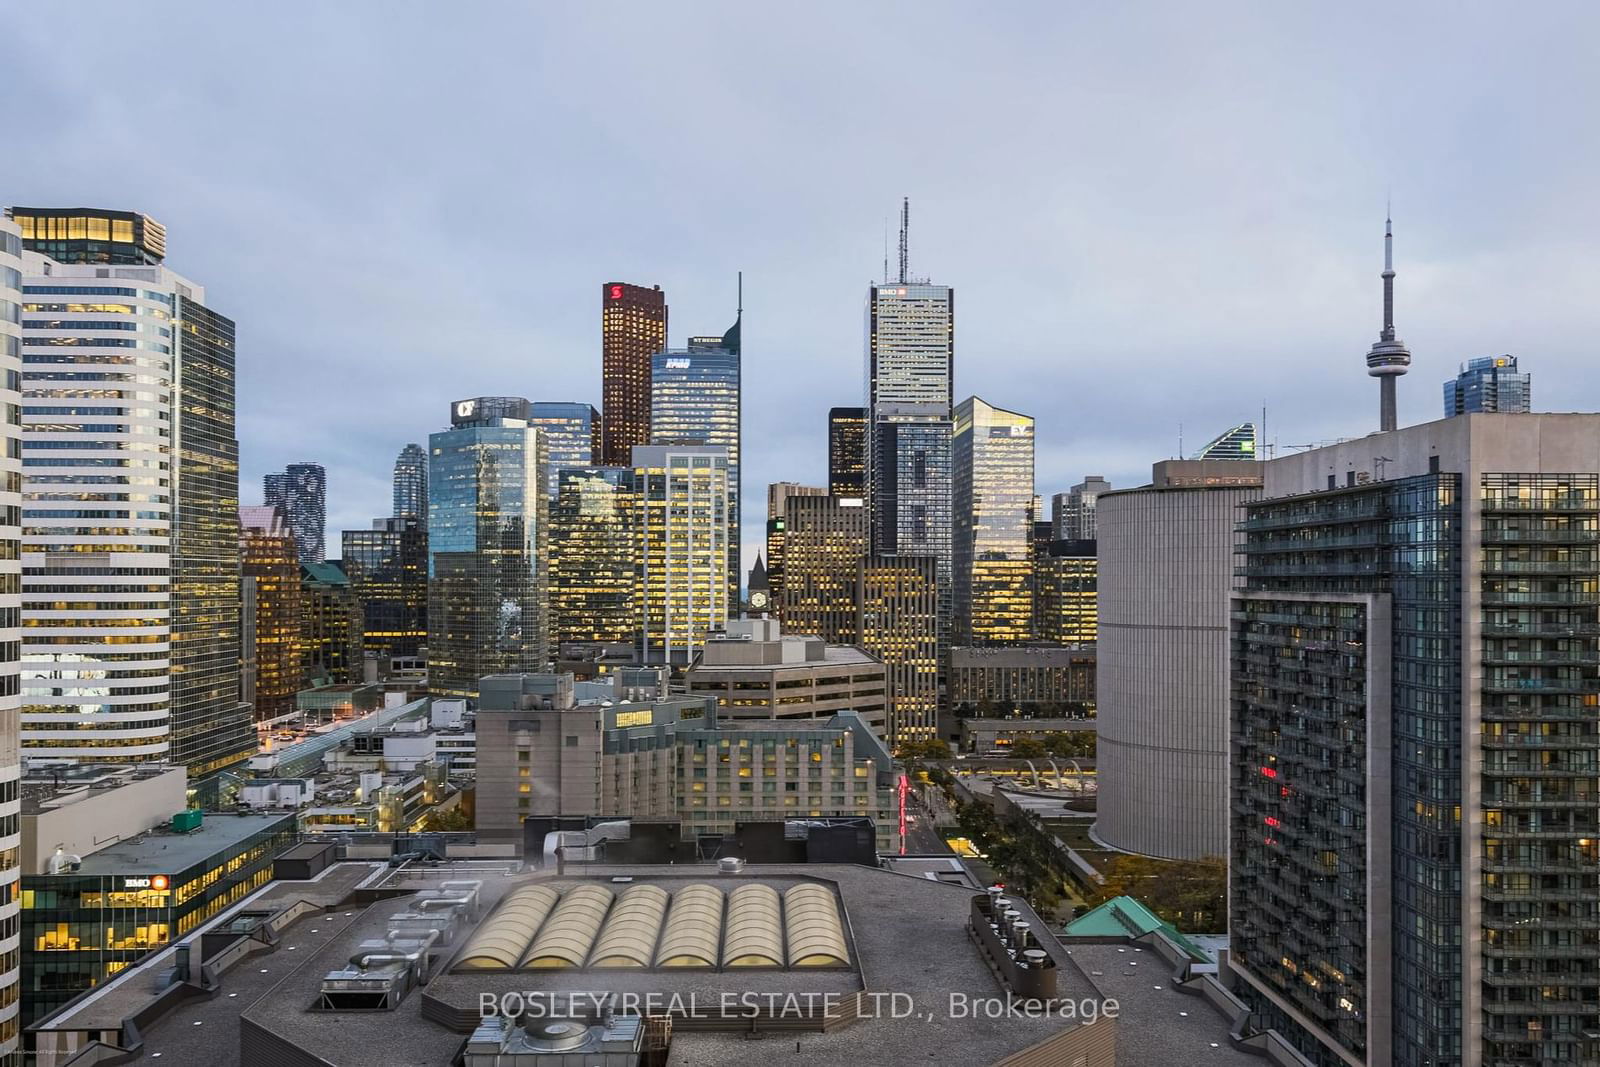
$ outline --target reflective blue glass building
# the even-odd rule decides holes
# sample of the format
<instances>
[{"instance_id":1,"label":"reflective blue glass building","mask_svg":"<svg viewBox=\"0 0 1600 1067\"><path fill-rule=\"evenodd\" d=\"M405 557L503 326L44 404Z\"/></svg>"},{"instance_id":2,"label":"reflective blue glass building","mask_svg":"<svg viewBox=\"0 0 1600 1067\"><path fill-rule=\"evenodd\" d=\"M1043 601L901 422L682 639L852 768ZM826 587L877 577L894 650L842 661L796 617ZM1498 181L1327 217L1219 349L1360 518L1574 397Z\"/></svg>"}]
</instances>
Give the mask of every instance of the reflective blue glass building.
<instances>
[{"instance_id":1,"label":"reflective blue glass building","mask_svg":"<svg viewBox=\"0 0 1600 1067\"><path fill-rule=\"evenodd\" d=\"M554 501L559 489L558 475L561 470L592 467L600 463L601 429L600 413L591 405L573 402L535 402L529 406L529 421L541 431L547 449L547 483L549 496Z\"/></svg>"},{"instance_id":2,"label":"reflective blue glass building","mask_svg":"<svg viewBox=\"0 0 1600 1067\"><path fill-rule=\"evenodd\" d=\"M1457 377L1443 385L1445 417L1484 412L1525 413L1531 410L1531 376L1518 370L1518 358L1509 355L1471 359L1463 364Z\"/></svg>"},{"instance_id":3,"label":"reflective blue glass building","mask_svg":"<svg viewBox=\"0 0 1600 1067\"><path fill-rule=\"evenodd\" d=\"M430 554L428 616L429 689L435 695L476 697L478 680L485 675L544 670L549 657L546 564L546 456L542 433L528 423L528 403L514 398L478 398L452 404L452 429L430 435L428 537Z\"/></svg>"},{"instance_id":4,"label":"reflective blue glass building","mask_svg":"<svg viewBox=\"0 0 1600 1067\"><path fill-rule=\"evenodd\" d=\"M738 324L721 338L693 338L688 349L663 351L652 358L651 441L657 445L716 445L726 449L728 488L728 565L730 602L736 602L741 574L740 539L741 358L738 347Z\"/></svg>"}]
</instances>

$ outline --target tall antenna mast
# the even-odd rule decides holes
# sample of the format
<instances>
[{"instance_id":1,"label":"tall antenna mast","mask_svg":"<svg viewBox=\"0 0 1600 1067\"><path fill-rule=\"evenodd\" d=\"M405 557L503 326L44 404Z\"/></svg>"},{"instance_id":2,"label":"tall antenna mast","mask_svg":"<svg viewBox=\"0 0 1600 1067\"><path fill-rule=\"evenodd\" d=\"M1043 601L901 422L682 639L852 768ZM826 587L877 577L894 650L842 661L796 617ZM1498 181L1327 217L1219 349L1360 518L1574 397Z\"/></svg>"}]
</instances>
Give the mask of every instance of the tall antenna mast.
<instances>
[{"instance_id":1,"label":"tall antenna mast","mask_svg":"<svg viewBox=\"0 0 1600 1067\"><path fill-rule=\"evenodd\" d=\"M909 198L905 197L903 201L899 237L899 281L901 285L907 283L908 261L908 251L907 242L909 222Z\"/></svg>"},{"instance_id":2,"label":"tall antenna mast","mask_svg":"<svg viewBox=\"0 0 1600 1067\"><path fill-rule=\"evenodd\" d=\"M738 318L742 319L742 270L737 273L737 304L736 313Z\"/></svg>"},{"instance_id":3,"label":"tall antenna mast","mask_svg":"<svg viewBox=\"0 0 1600 1067\"><path fill-rule=\"evenodd\" d=\"M881 277L883 284L887 285L890 279L889 270L889 250L888 227L887 217L885 217L883 224L883 268Z\"/></svg>"}]
</instances>

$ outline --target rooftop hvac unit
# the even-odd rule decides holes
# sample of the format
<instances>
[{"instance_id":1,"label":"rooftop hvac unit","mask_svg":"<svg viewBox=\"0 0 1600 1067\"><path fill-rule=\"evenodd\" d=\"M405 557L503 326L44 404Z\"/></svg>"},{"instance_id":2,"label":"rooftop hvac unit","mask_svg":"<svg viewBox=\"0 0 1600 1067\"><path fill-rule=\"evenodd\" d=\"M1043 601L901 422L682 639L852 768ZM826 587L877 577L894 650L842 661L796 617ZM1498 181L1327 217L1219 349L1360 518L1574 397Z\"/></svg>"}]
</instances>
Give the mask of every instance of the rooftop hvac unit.
<instances>
[{"instance_id":1,"label":"rooftop hvac unit","mask_svg":"<svg viewBox=\"0 0 1600 1067\"><path fill-rule=\"evenodd\" d=\"M439 932L430 930L415 937L391 937L387 939L364 941L345 967L325 974L320 987L318 1009L332 1011L393 1011L414 985L426 984L429 976L430 952L438 942Z\"/></svg>"},{"instance_id":2,"label":"rooftop hvac unit","mask_svg":"<svg viewBox=\"0 0 1600 1067\"><path fill-rule=\"evenodd\" d=\"M590 1067L599 1063L609 1067L632 1067L640 1062L645 1028L637 1015L611 1016L601 1024L591 1025L582 1020L540 1020L525 1029L502 1017L485 1018L471 1036L462 1054L462 1067Z\"/></svg>"}]
</instances>

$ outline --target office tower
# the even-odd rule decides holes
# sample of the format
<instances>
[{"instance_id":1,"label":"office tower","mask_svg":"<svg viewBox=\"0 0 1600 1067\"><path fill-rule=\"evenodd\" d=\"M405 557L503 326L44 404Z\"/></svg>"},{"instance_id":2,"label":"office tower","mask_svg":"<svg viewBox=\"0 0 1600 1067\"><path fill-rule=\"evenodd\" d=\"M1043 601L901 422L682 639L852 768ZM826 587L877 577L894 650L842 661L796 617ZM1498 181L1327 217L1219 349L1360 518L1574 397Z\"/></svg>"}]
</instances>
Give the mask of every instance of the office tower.
<instances>
[{"instance_id":1,"label":"office tower","mask_svg":"<svg viewBox=\"0 0 1600 1067\"><path fill-rule=\"evenodd\" d=\"M638 548L636 523L637 481L632 468L582 466L561 470L558 491L550 517L550 618L554 642L586 642L637 643L642 628L637 585Z\"/></svg>"},{"instance_id":2,"label":"office tower","mask_svg":"<svg viewBox=\"0 0 1600 1067\"><path fill-rule=\"evenodd\" d=\"M872 556L860 560L855 581L858 645L885 665L890 699L887 742L892 746L932 739L936 734L940 663L939 608L936 560L925 556Z\"/></svg>"},{"instance_id":3,"label":"office tower","mask_svg":"<svg viewBox=\"0 0 1600 1067\"><path fill-rule=\"evenodd\" d=\"M668 306L659 285L648 288L626 283L606 283L602 289L602 463L615 466L626 466L632 463L631 448L651 442L651 357L667 348Z\"/></svg>"},{"instance_id":4,"label":"office tower","mask_svg":"<svg viewBox=\"0 0 1600 1067\"><path fill-rule=\"evenodd\" d=\"M1391 431L1397 427L1396 398L1396 379L1408 371L1412 354L1397 337L1394 322L1394 276L1392 253L1392 222L1386 218L1385 249L1385 268L1382 274L1383 284L1383 324L1378 341L1373 344L1366 357L1369 375L1380 379L1380 431Z\"/></svg>"},{"instance_id":5,"label":"office tower","mask_svg":"<svg viewBox=\"0 0 1600 1067\"><path fill-rule=\"evenodd\" d=\"M60 263L91 263L136 266L160 266L165 256L166 232L160 223L139 213L88 208L54 209L11 207L7 212L17 225L24 247Z\"/></svg>"},{"instance_id":6,"label":"office tower","mask_svg":"<svg viewBox=\"0 0 1600 1067\"><path fill-rule=\"evenodd\" d=\"M173 440L173 515L171 571L172 707L171 760L185 764L193 778L249 758L258 746L250 708L240 693L241 622L239 502L239 448L236 432L236 355L234 322L204 306L204 292L181 286L175 294L175 371L177 394Z\"/></svg>"},{"instance_id":7,"label":"office tower","mask_svg":"<svg viewBox=\"0 0 1600 1067\"><path fill-rule=\"evenodd\" d=\"M223 543L233 524L215 510L237 496L236 446L232 434L232 323L204 308L204 290L154 262L146 239L130 266L97 266L128 242L99 240L99 226L40 226L47 213L34 214L32 231L67 253L101 258L66 264L26 250L23 315L25 420L22 464L29 472L25 542L24 745L32 755L117 760L184 758L202 771L246 754L249 744L237 694L237 556ZM173 593L182 590L176 616L171 613Z\"/></svg>"},{"instance_id":8,"label":"office tower","mask_svg":"<svg viewBox=\"0 0 1600 1067\"><path fill-rule=\"evenodd\" d=\"M686 665L701 648L708 634L724 629L733 601L727 575L730 493L727 452L721 446L653 445L635 447L633 463L639 501L635 513L638 552L638 604L643 620L640 652L643 663Z\"/></svg>"},{"instance_id":9,"label":"office tower","mask_svg":"<svg viewBox=\"0 0 1600 1067\"><path fill-rule=\"evenodd\" d=\"M1229 428L1216 436L1193 455L1193 460L1233 460L1252 461L1257 459L1256 425L1252 422L1246 422Z\"/></svg>"},{"instance_id":10,"label":"office tower","mask_svg":"<svg viewBox=\"0 0 1600 1067\"><path fill-rule=\"evenodd\" d=\"M411 518L426 522L427 506L427 455L421 445L409 442L401 450L394 464L392 516L399 519Z\"/></svg>"},{"instance_id":11,"label":"office tower","mask_svg":"<svg viewBox=\"0 0 1600 1067\"><path fill-rule=\"evenodd\" d=\"M601 421L599 413L590 404L561 402L534 402L529 406L529 422L539 429L546 443L547 457L547 479L551 501L557 496L559 471L569 468L591 468L601 463Z\"/></svg>"},{"instance_id":12,"label":"office tower","mask_svg":"<svg viewBox=\"0 0 1600 1067\"><path fill-rule=\"evenodd\" d=\"M1096 541L1057 541L1051 542L1035 557L1034 572L1035 635L1038 639L1065 645L1095 644L1098 638L1097 580L1099 574Z\"/></svg>"},{"instance_id":13,"label":"office tower","mask_svg":"<svg viewBox=\"0 0 1600 1067\"><path fill-rule=\"evenodd\" d=\"M288 718L295 714L295 695L303 686L301 643L302 622L300 568L294 535L279 505L239 508L242 571L252 600L245 606L253 647L254 721L259 724Z\"/></svg>"},{"instance_id":14,"label":"office tower","mask_svg":"<svg viewBox=\"0 0 1600 1067\"><path fill-rule=\"evenodd\" d=\"M965 645L1009 644L1030 639L1032 629L1031 543L1034 502L1034 420L1028 416L995 407L976 397L970 397L955 408L952 448L953 575L956 640Z\"/></svg>"},{"instance_id":15,"label":"office tower","mask_svg":"<svg viewBox=\"0 0 1600 1067\"><path fill-rule=\"evenodd\" d=\"M861 563L869 551L869 527L867 509L861 497L794 495L785 500L784 584L776 603L784 626L789 633L817 636L829 644L854 644L860 641L855 600L855 587Z\"/></svg>"},{"instance_id":16,"label":"office tower","mask_svg":"<svg viewBox=\"0 0 1600 1067\"><path fill-rule=\"evenodd\" d=\"M1600 1009L1595 1002L1600 778L1595 727L1600 521L1600 415L1472 414L1289 456L1266 463L1263 497L1246 510L1239 556L1247 583L1235 599L1230 927L1233 965L1253 1006L1270 1017L1287 1017L1300 1049L1316 1059L1398 1065L1583 1063L1600 1059Z\"/></svg>"},{"instance_id":17,"label":"office tower","mask_svg":"<svg viewBox=\"0 0 1600 1067\"><path fill-rule=\"evenodd\" d=\"M1525 413L1531 410L1531 375L1519 372L1517 357L1509 355L1471 359L1462 365L1458 377L1444 383L1444 416L1449 417L1462 414L1490 412L1511 413Z\"/></svg>"},{"instance_id":18,"label":"office tower","mask_svg":"<svg viewBox=\"0 0 1600 1067\"><path fill-rule=\"evenodd\" d=\"M793 496L826 496L829 492L824 488L804 486L789 482L769 484L767 498L766 550L765 574L769 592L775 602L781 595L785 567L786 501Z\"/></svg>"},{"instance_id":19,"label":"office tower","mask_svg":"<svg viewBox=\"0 0 1600 1067\"><path fill-rule=\"evenodd\" d=\"M722 339L690 339L701 343L685 350L659 352L652 357L651 418L651 443L657 445L704 445L724 448L727 457L728 505L727 571L731 602L736 602L742 572L740 514L741 364L737 322Z\"/></svg>"},{"instance_id":20,"label":"office tower","mask_svg":"<svg viewBox=\"0 0 1600 1067\"><path fill-rule=\"evenodd\" d=\"M490 674L544 669L549 659L546 458L542 433L528 423L528 402L520 398L486 397L459 401L451 406L452 428L430 435L429 524L428 678L431 694L475 698L479 679Z\"/></svg>"},{"instance_id":21,"label":"office tower","mask_svg":"<svg viewBox=\"0 0 1600 1067\"><path fill-rule=\"evenodd\" d=\"M308 462L288 465L283 473L266 475L263 480L264 502L267 506L281 506L284 510L288 524L294 534L302 563L322 562L325 558L326 473L322 465Z\"/></svg>"},{"instance_id":22,"label":"office tower","mask_svg":"<svg viewBox=\"0 0 1600 1067\"><path fill-rule=\"evenodd\" d=\"M427 639L428 555L425 504L422 517L399 517L374 520L371 530L343 531L341 565L362 613L362 644L364 652L378 658L384 671L394 657L416 657Z\"/></svg>"},{"instance_id":23,"label":"office tower","mask_svg":"<svg viewBox=\"0 0 1600 1067\"><path fill-rule=\"evenodd\" d=\"M1098 643L1097 708L1099 797L1096 834L1117 849L1168 858L1219 856L1225 853L1227 824L1229 596L1236 584L1232 556L1239 505L1260 495L1260 466L1236 461L1165 461L1154 465L1151 485L1104 494L1098 498Z\"/></svg>"},{"instance_id":24,"label":"office tower","mask_svg":"<svg viewBox=\"0 0 1600 1067\"><path fill-rule=\"evenodd\" d=\"M829 410L828 429L829 491L831 495L843 497L865 497L866 491L867 409L859 407L836 407Z\"/></svg>"},{"instance_id":25,"label":"office tower","mask_svg":"<svg viewBox=\"0 0 1600 1067\"><path fill-rule=\"evenodd\" d=\"M166 233L158 222L136 213L82 209L12 209L24 221L25 245L35 253L34 265L54 277L115 277L159 286L136 295L118 291L132 286L81 286L100 292L38 293L42 296L135 297L152 305L114 300L29 304L42 343L53 347L129 348L127 333L154 332L161 339L142 343L171 358L168 381L176 396L162 398L165 406L144 410L157 419L153 429L113 430L123 412L105 408L72 412L106 417L78 427L87 434L129 433L128 451L147 450L130 438L143 433L170 437L169 491L158 496L123 494L103 498L124 504L142 499L170 504L167 574L156 576L143 569L142 592L155 592L153 577L166 577L170 591L170 699L167 758L184 763L195 777L246 758L256 748L248 710L239 693L240 623L239 613L238 446L235 431L235 342L233 322L205 306L203 289L162 268ZM53 418L48 396L78 401L85 393L31 388L33 414L46 416L54 432L70 432L71 423ZM39 381L132 380L123 374L39 371ZM64 475L57 484L89 484L89 475ZM102 517L150 518L152 511L133 515L113 509ZM123 703L131 715L147 704L141 700ZM40 500L76 499L48 492ZM81 460L54 464L59 467L88 465ZM158 484L135 476L129 484ZM141 315L155 321L149 327L136 321ZM82 352L63 362L83 363ZM116 270L85 264L118 264ZM147 687L129 691L149 696Z\"/></svg>"},{"instance_id":26,"label":"office tower","mask_svg":"<svg viewBox=\"0 0 1600 1067\"><path fill-rule=\"evenodd\" d=\"M903 233L901 280L870 287L867 308L866 396L868 416L867 477L873 552L881 555L930 556L937 562L941 638L947 638L952 618L951 409L953 394L953 289L906 278Z\"/></svg>"},{"instance_id":27,"label":"office tower","mask_svg":"<svg viewBox=\"0 0 1600 1067\"><path fill-rule=\"evenodd\" d=\"M0 1062L14 1062L18 1048L19 972L20 871L20 720L21 576L20 551L21 461L16 452L20 438L21 378L22 247L19 227L0 217L0 373L0 400L5 414L0 426L5 445L0 450L0 797L0 867L0 933L0 999Z\"/></svg>"},{"instance_id":28,"label":"office tower","mask_svg":"<svg viewBox=\"0 0 1600 1067\"><path fill-rule=\"evenodd\" d=\"M1095 506L1099 495L1113 490L1111 484L1099 475L1087 475L1084 481L1072 487L1069 492L1055 494L1052 498L1051 522L1054 540L1096 540Z\"/></svg>"},{"instance_id":29,"label":"office tower","mask_svg":"<svg viewBox=\"0 0 1600 1067\"><path fill-rule=\"evenodd\" d=\"M363 633L363 610L346 573L336 563L325 562L301 566L301 645L302 689L327 684L359 683L364 680Z\"/></svg>"}]
</instances>

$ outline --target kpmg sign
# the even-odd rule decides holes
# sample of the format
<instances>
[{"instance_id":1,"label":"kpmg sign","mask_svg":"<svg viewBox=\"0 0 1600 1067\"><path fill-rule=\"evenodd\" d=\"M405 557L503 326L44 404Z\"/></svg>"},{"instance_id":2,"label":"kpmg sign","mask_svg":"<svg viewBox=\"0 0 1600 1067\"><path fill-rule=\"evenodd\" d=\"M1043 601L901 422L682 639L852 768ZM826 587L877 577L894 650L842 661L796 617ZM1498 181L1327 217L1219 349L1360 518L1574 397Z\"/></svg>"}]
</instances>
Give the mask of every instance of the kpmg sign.
<instances>
[{"instance_id":1,"label":"kpmg sign","mask_svg":"<svg viewBox=\"0 0 1600 1067\"><path fill-rule=\"evenodd\" d=\"M691 364L691 360L686 358L669 358L665 360L665 367L669 370L685 370L690 368Z\"/></svg>"}]
</instances>

